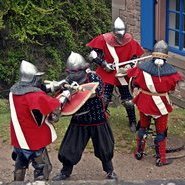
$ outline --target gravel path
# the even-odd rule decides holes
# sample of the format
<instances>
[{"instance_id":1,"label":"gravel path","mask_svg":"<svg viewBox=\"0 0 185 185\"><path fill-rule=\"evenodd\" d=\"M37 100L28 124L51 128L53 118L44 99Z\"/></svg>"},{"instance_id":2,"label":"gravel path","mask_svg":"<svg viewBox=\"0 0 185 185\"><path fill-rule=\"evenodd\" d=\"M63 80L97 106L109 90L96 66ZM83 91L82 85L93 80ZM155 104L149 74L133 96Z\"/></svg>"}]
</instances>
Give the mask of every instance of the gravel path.
<instances>
[{"instance_id":1,"label":"gravel path","mask_svg":"<svg viewBox=\"0 0 185 185\"><path fill-rule=\"evenodd\" d=\"M171 165L161 167L157 167L154 165L155 161L154 157L151 155L147 155L142 161L138 161L134 159L133 154L125 154L115 151L115 154L113 160L115 170L120 180L129 181L155 180L156 179L166 180L171 179L185 179L185 157L179 159L175 159ZM101 162L95 157L93 153L85 151L80 162L74 167L73 173L70 178L71 181L76 180L103 180L106 174L102 171ZM12 182L13 176L13 168L14 170L13 162L10 157L11 155L11 148L8 144L4 145L0 144L0 181L7 183ZM52 144L49 149L50 149L49 153L53 166L53 170L51 174L51 178L60 171L61 165L57 159L57 151L54 150ZM33 179L33 170L31 166L28 171L26 179L32 181Z\"/></svg>"}]
</instances>

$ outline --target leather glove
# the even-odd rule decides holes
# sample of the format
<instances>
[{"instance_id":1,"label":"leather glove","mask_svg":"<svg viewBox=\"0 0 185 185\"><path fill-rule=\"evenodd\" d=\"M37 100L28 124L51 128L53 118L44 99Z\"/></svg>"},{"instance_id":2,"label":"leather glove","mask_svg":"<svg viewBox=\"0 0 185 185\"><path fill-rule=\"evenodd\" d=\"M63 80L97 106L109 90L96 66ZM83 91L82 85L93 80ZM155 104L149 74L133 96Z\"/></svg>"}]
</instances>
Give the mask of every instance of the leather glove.
<instances>
[{"instance_id":1,"label":"leather glove","mask_svg":"<svg viewBox=\"0 0 185 185\"><path fill-rule=\"evenodd\" d=\"M105 71L110 72L114 70L113 64L112 63L108 63L105 61L102 62L102 67L103 67Z\"/></svg>"}]
</instances>

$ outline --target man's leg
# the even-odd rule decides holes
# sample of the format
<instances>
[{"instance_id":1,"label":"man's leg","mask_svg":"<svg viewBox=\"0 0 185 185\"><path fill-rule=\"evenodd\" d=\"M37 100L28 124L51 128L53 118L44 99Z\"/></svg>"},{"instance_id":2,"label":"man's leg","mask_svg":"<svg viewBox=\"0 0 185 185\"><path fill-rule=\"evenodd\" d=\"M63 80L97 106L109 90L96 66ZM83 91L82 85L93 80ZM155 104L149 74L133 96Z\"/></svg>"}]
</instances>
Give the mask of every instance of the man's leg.
<instances>
[{"instance_id":1,"label":"man's leg","mask_svg":"<svg viewBox=\"0 0 185 185\"><path fill-rule=\"evenodd\" d=\"M114 140L112 132L110 127L108 123L105 123L105 124L98 126L92 127L91 130L91 136L94 148L94 152L96 157L97 157L101 160L103 169L107 174L106 178L111 179L117 179L117 176L114 170L112 162L114 146Z\"/></svg>"},{"instance_id":2,"label":"man's leg","mask_svg":"<svg viewBox=\"0 0 185 185\"><path fill-rule=\"evenodd\" d=\"M122 104L125 108L128 116L130 129L132 132L136 132L136 122L135 107L132 101L132 97L130 93L127 85L123 85L125 86L118 86L119 92L121 97L122 103Z\"/></svg>"},{"instance_id":3,"label":"man's leg","mask_svg":"<svg viewBox=\"0 0 185 185\"><path fill-rule=\"evenodd\" d=\"M160 117L156 119L155 120L156 132L156 136L154 141L156 153L156 166L161 166L169 164L169 161L167 161L166 156L166 145L167 129L167 125L168 115L165 115Z\"/></svg>"},{"instance_id":4,"label":"man's leg","mask_svg":"<svg viewBox=\"0 0 185 185\"><path fill-rule=\"evenodd\" d=\"M138 160L141 160L143 157L146 141L147 134L147 130L150 124L151 119L150 117L145 115L141 112L140 113L140 118L139 125L140 123L139 129L137 135L136 142L137 140L137 146L134 156L135 154L135 158Z\"/></svg>"},{"instance_id":5,"label":"man's leg","mask_svg":"<svg viewBox=\"0 0 185 185\"><path fill-rule=\"evenodd\" d=\"M71 123L66 133L62 142L59 150L58 157L59 161L63 164L63 167L58 175L54 176L52 180L55 181L65 180L65 179L69 178L72 172L73 168L73 166L77 164L80 160L83 152L88 141L90 136L88 134L88 127L76 125Z\"/></svg>"},{"instance_id":6,"label":"man's leg","mask_svg":"<svg viewBox=\"0 0 185 185\"><path fill-rule=\"evenodd\" d=\"M15 169L14 174L14 181L24 181L26 172L26 168L22 168L20 169Z\"/></svg>"},{"instance_id":7,"label":"man's leg","mask_svg":"<svg viewBox=\"0 0 185 185\"><path fill-rule=\"evenodd\" d=\"M35 168L34 173L34 178L35 182L37 180L49 180L49 176L52 170L52 165L50 161L48 153L46 148L41 151L37 152L37 156L33 158L32 162L32 166Z\"/></svg>"},{"instance_id":8,"label":"man's leg","mask_svg":"<svg viewBox=\"0 0 185 185\"><path fill-rule=\"evenodd\" d=\"M26 172L26 168L27 169L29 164L29 160L25 157L21 151L22 150L18 150L15 152L13 153L16 153L16 158L14 158L15 162L14 178L14 181L24 181Z\"/></svg>"}]
</instances>

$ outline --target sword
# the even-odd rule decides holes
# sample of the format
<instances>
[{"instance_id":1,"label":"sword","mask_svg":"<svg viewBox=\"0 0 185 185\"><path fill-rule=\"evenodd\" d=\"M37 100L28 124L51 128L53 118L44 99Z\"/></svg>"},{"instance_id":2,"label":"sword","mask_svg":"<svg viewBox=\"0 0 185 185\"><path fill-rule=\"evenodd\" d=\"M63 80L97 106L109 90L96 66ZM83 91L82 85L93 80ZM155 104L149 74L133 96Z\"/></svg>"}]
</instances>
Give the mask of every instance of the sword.
<instances>
[{"instance_id":1,"label":"sword","mask_svg":"<svg viewBox=\"0 0 185 185\"><path fill-rule=\"evenodd\" d=\"M142 60L148 59L153 57L154 56L151 55L143 57L130 60L124 62L116 63L118 64L113 63L113 67L115 68L120 66L132 63L135 63Z\"/></svg>"},{"instance_id":2,"label":"sword","mask_svg":"<svg viewBox=\"0 0 185 185\"><path fill-rule=\"evenodd\" d=\"M76 82L71 83L73 84L67 84L67 83L63 85L65 88L70 88L74 90L80 91L84 91L84 89ZM63 84L63 80L61 81L54 81L44 80L44 83L47 83L45 84L49 83L50 84L54 82L55 83L59 86L61 86Z\"/></svg>"}]
</instances>

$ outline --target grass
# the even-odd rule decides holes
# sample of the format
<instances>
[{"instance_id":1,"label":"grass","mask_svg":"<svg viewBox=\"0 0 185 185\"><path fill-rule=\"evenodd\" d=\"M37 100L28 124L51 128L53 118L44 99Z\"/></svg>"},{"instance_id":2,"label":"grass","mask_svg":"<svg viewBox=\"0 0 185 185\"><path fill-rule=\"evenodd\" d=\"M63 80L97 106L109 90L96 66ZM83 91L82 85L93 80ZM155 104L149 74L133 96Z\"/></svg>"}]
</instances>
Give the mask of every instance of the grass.
<instances>
[{"instance_id":1,"label":"grass","mask_svg":"<svg viewBox=\"0 0 185 185\"><path fill-rule=\"evenodd\" d=\"M109 108L111 116L110 115L109 122L113 131L114 136L115 140L115 150L129 153L133 151L135 147L135 139L136 135L130 132L128 125L128 121L126 115L125 109L121 106L117 106L117 107L114 106ZM180 108L175 108L173 112L170 114L169 118L168 131L168 135L172 135L180 137L185 138L185 110ZM9 127L10 115L9 111L8 102L7 100L0 99L0 138L3 143L6 144L9 142ZM70 117L61 117L60 121L54 125L58 136L58 138L55 142L55 148L58 149L60 145L60 143L67 129L70 119ZM93 151L93 149L91 141L90 141L87 146L87 150L92 151Z\"/></svg>"},{"instance_id":2,"label":"grass","mask_svg":"<svg viewBox=\"0 0 185 185\"><path fill-rule=\"evenodd\" d=\"M10 135L9 134L9 119L10 121L9 106L8 101L4 99L0 99L0 141L3 141L1 142L6 143L9 139Z\"/></svg>"}]
</instances>

